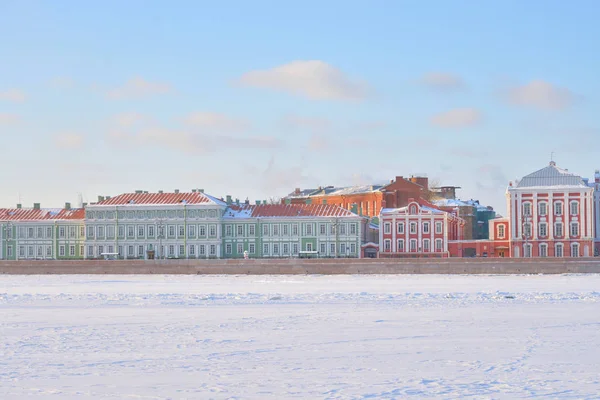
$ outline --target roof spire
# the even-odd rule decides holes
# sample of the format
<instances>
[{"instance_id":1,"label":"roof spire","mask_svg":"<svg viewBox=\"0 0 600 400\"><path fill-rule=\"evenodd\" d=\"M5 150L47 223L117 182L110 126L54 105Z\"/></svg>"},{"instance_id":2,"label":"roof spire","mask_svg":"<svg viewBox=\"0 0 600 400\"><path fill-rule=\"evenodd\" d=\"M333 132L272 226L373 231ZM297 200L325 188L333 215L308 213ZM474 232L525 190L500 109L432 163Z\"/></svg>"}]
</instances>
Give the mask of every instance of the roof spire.
<instances>
[{"instance_id":1,"label":"roof spire","mask_svg":"<svg viewBox=\"0 0 600 400\"><path fill-rule=\"evenodd\" d=\"M551 159L549 165L554 166L556 166L556 164L553 159L554 153L554 151L552 151L551 154Z\"/></svg>"}]
</instances>

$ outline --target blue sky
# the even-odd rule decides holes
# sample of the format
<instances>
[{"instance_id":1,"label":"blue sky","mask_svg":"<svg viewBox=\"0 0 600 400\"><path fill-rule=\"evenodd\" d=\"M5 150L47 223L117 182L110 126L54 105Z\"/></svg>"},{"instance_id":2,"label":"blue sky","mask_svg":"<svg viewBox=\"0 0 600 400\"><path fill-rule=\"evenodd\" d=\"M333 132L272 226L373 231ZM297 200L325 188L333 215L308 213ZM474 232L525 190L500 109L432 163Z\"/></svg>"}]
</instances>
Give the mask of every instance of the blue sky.
<instances>
[{"instance_id":1,"label":"blue sky","mask_svg":"<svg viewBox=\"0 0 600 400\"><path fill-rule=\"evenodd\" d=\"M58 206L82 193L85 200L139 189L160 190L202 188L213 195L257 199L286 195L296 187L337 186L386 181L397 175L425 174L441 184L461 186L460 197L478 199L505 213L504 191L508 182L547 165L552 151L559 166L588 177L600 166L595 139L600 137L599 105L600 31L597 21L600 5L593 1L484 1L373 1L283 2L279 1L227 2L189 1L107 1L99 2L0 0L0 131L4 145L0 206L12 206L20 199L26 205Z\"/></svg>"}]
</instances>

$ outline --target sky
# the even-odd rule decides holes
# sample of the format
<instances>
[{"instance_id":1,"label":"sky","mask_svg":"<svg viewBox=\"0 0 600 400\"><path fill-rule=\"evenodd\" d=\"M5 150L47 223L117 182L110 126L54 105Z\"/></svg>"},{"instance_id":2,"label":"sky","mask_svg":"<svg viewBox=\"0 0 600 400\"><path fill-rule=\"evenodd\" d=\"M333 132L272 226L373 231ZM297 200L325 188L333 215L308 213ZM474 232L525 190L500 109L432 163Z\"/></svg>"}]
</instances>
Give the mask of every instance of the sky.
<instances>
[{"instance_id":1,"label":"sky","mask_svg":"<svg viewBox=\"0 0 600 400\"><path fill-rule=\"evenodd\" d=\"M460 186L459 197L477 199L504 214L507 183L546 166L552 157L560 167L589 178L600 165L596 141L600 136L600 82L599 3L595 1L341 1L157 1L145 0L88 2L66 1L0 0L0 132L3 142L0 201L2 207L39 202L45 207L60 207L66 202L95 201L98 195L115 195L126 192L201 188L213 196L257 200L283 196L298 188L384 183L397 176L425 175L438 184Z\"/></svg>"}]
</instances>

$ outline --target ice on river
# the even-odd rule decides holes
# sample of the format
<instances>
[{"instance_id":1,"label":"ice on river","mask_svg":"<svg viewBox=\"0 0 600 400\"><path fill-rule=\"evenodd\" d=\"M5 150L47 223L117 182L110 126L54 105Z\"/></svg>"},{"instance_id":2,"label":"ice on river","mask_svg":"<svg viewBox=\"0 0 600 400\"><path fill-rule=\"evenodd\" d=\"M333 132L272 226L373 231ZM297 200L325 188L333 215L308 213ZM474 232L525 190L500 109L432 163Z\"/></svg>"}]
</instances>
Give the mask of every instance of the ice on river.
<instances>
[{"instance_id":1,"label":"ice on river","mask_svg":"<svg viewBox=\"0 0 600 400\"><path fill-rule=\"evenodd\" d=\"M545 397L571 399L600 398L600 275L466 276L407 275L387 276L129 276L82 275L78 276L0 276L0 399L42 398L47 399L254 399L277 398L343 399L440 398L508 399Z\"/></svg>"}]
</instances>

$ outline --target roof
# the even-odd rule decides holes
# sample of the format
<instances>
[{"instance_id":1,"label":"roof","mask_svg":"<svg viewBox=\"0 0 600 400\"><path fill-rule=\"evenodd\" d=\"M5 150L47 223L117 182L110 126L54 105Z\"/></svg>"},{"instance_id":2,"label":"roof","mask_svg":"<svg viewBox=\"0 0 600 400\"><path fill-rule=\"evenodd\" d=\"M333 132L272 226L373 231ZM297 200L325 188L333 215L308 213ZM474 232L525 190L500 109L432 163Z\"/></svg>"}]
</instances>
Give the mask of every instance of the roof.
<instances>
[{"instance_id":1,"label":"roof","mask_svg":"<svg viewBox=\"0 0 600 400\"><path fill-rule=\"evenodd\" d=\"M85 212L83 208L62 209L58 208L43 208L39 209L29 208L21 208L17 209L0 209L0 220L13 221L47 220L84 220Z\"/></svg>"},{"instance_id":2,"label":"roof","mask_svg":"<svg viewBox=\"0 0 600 400\"><path fill-rule=\"evenodd\" d=\"M436 200L435 203L438 207L462 207L467 206L476 207L478 211L489 211L488 207L480 204L478 200L474 200L446 199L442 199L440 200Z\"/></svg>"},{"instance_id":3,"label":"roof","mask_svg":"<svg viewBox=\"0 0 600 400\"><path fill-rule=\"evenodd\" d=\"M286 198L302 198L314 196L324 196L347 195L353 195L365 193L371 193L379 191L388 185L374 184L370 184L368 185L363 185L340 187L328 186L311 189L297 190L286 196Z\"/></svg>"},{"instance_id":4,"label":"roof","mask_svg":"<svg viewBox=\"0 0 600 400\"><path fill-rule=\"evenodd\" d=\"M583 180L581 176L571 173L567 170L557 167L553 161L548 166L532 173L522 178L515 187L520 188L545 187L567 187L586 188L588 187Z\"/></svg>"},{"instance_id":5,"label":"roof","mask_svg":"<svg viewBox=\"0 0 600 400\"><path fill-rule=\"evenodd\" d=\"M226 203L216 198L201 192L185 192L183 193L127 193L106 199L94 204L102 206L111 205L174 205L191 204L195 205L202 204L212 204L225 206Z\"/></svg>"},{"instance_id":6,"label":"roof","mask_svg":"<svg viewBox=\"0 0 600 400\"><path fill-rule=\"evenodd\" d=\"M359 217L358 215L336 205L308 204L264 204L260 205L233 205L228 207L223 216L224 219L235 218L248 218L293 217Z\"/></svg>"}]
</instances>

